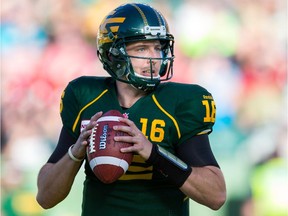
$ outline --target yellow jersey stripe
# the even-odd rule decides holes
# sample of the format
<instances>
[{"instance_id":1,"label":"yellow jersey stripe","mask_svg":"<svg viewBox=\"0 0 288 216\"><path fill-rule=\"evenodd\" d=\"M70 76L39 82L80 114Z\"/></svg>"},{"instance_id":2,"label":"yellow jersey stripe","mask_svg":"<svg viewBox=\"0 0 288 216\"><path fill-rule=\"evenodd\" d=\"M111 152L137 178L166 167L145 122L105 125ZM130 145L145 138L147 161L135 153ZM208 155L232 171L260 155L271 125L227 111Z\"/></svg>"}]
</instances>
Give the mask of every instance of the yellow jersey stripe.
<instances>
[{"instance_id":1,"label":"yellow jersey stripe","mask_svg":"<svg viewBox=\"0 0 288 216\"><path fill-rule=\"evenodd\" d=\"M145 161L140 155L136 154L133 155L133 160L131 161L141 163L145 163Z\"/></svg>"},{"instance_id":2,"label":"yellow jersey stripe","mask_svg":"<svg viewBox=\"0 0 288 216\"><path fill-rule=\"evenodd\" d=\"M177 121L165 110L164 109L159 103L156 98L154 94L153 93L152 97L157 107L166 115L172 120L176 128L178 134L178 138L181 138L181 134Z\"/></svg>"},{"instance_id":3,"label":"yellow jersey stripe","mask_svg":"<svg viewBox=\"0 0 288 216\"><path fill-rule=\"evenodd\" d=\"M102 97L108 90L107 88L106 90L105 90L97 97L89 103L82 108L78 114L76 119L73 125L73 129L72 127L73 132L75 132L76 127L78 123L82 112L88 107L92 104L94 103Z\"/></svg>"},{"instance_id":4,"label":"yellow jersey stripe","mask_svg":"<svg viewBox=\"0 0 288 216\"><path fill-rule=\"evenodd\" d=\"M134 173L139 172L149 172L153 170L152 166L146 167L136 166L130 165L128 169L128 171L132 172L136 172Z\"/></svg>"},{"instance_id":5,"label":"yellow jersey stripe","mask_svg":"<svg viewBox=\"0 0 288 216\"><path fill-rule=\"evenodd\" d=\"M148 173L150 174L138 174L132 175L134 174L130 175L132 174L125 174L120 177L119 180L151 180L152 178L152 173Z\"/></svg>"}]
</instances>

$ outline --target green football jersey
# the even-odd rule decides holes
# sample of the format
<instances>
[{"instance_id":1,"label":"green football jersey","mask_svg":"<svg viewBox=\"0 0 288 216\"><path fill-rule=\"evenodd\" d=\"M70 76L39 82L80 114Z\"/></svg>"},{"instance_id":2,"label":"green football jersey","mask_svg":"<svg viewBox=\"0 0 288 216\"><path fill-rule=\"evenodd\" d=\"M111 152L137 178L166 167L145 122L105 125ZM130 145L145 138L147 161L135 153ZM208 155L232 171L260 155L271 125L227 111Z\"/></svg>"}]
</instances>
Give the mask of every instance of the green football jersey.
<instances>
[{"instance_id":1,"label":"green football jersey","mask_svg":"<svg viewBox=\"0 0 288 216\"><path fill-rule=\"evenodd\" d=\"M132 120L142 132L153 144L157 144L173 154L176 154L176 148L187 139L200 134L210 133L215 120L216 108L212 95L205 89L198 85L176 83L172 82L161 83L156 90L141 98L131 107L127 109L122 109L118 102L115 81L109 77L81 77L70 82L62 94L61 107L61 116L64 127L77 139L81 131L96 112L101 111L106 112L110 110L118 110ZM113 216L152 215L163 216L174 215L180 216L189 215L188 198L176 187L168 183L165 177L148 165L140 156L135 154L133 160L126 173L117 181L111 184L104 184L97 179L90 168L89 163L85 162L85 168L86 178L84 184L82 210L82 216L94 216L98 215Z\"/></svg>"}]
</instances>

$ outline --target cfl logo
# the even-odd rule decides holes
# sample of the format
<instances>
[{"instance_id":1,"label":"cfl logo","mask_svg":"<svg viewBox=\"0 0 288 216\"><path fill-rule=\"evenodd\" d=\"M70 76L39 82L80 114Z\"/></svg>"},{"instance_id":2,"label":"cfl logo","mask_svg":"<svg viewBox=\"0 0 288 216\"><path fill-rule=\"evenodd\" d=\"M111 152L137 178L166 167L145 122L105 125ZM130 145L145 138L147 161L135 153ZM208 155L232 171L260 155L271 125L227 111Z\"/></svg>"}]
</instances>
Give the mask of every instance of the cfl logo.
<instances>
[{"instance_id":1,"label":"cfl logo","mask_svg":"<svg viewBox=\"0 0 288 216\"><path fill-rule=\"evenodd\" d=\"M111 32L115 33L116 32L118 31L119 27L120 26L116 24L120 24L124 22L126 18L124 17L116 17L114 18L108 18L103 21L100 26L100 31L104 34L108 33L107 27L108 28L110 28Z\"/></svg>"}]
</instances>

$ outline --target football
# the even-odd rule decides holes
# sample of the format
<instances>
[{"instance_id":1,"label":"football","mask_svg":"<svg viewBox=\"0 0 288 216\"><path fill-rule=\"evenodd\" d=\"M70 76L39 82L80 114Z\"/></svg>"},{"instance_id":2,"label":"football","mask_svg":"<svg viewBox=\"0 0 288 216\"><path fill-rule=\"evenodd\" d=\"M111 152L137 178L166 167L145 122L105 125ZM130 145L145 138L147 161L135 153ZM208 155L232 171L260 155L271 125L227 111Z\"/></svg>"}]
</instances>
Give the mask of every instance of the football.
<instances>
[{"instance_id":1,"label":"football","mask_svg":"<svg viewBox=\"0 0 288 216\"><path fill-rule=\"evenodd\" d=\"M92 133L88 141L87 150L87 156L89 164L92 170L98 179L104 183L108 184L114 182L122 176L126 172L128 168L131 163L133 157L133 153L124 153L120 152L120 148L131 146L131 143L118 142L114 141L114 136L130 136L126 133L113 130L113 125L126 125L125 123L118 121L119 117L124 117L119 111L115 110L110 110L102 115L97 121L97 125L92 129Z\"/></svg>"}]
</instances>

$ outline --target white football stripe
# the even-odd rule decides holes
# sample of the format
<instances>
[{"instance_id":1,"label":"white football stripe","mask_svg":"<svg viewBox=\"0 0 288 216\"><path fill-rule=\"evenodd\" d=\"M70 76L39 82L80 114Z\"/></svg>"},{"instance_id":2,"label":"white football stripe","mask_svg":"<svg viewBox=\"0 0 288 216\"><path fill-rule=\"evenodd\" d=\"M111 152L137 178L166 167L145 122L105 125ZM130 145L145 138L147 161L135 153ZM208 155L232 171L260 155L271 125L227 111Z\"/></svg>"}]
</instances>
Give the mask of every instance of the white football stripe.
<instances>
[{"instance_id":1,"label":"white football stripe","mask_svg":"<svg viewBox=\"0 0 288 216\"><path fill-rule=\"evenodd\" d=\"M125 160L110 156L100 156L91 160L89 164L90 164L91 169L93 170L95 166L103 164L108 164L118 166L120 166L124 171L125 173L127 170L129 165Z\"/></svg>"},{"instance_id":2,"label":"white football stripe","mask_svg":"<svg viewBox=\"0 0 288 216\"><path fill-rule=\"evenodd\" d=\"M119 122L119 118L121 117L118 116L105 116L100 118L96 121L98 122L109 121L115 121Z\"/></svg>"}]
</instances>

